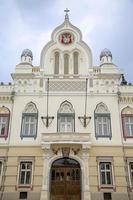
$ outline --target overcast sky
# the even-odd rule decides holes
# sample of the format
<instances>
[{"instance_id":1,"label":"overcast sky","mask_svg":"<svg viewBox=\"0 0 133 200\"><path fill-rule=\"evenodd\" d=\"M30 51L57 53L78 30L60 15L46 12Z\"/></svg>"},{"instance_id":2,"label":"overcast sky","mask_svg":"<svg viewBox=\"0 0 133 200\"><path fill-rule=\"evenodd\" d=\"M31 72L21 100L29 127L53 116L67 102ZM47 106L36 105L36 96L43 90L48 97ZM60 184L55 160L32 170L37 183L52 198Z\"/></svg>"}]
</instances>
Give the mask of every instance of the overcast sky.
<instances>
[{"instance_id":1,"label":"overcast sky","mask_svg":"<svg viewBox=\"0 0 133 200\"><path fill-rule=\"evenodd\" d=\"M3 82L7 83L12 80L10 76L10 73L14 72L16 64L20 63L20 56L23 49L28 48L32 50L34 58L33 65L39 65L40 61L40 54L43 47L50 39L51 33L55 27L64 22L64 9L68 7L70 10L69 16L71 23L78 27L82 31L83 39L91 48L93 56L93 65L99 65L99 53L105 48L110 49L113 55L113 62L120 68L124 70L125 76L128 82L133 82L133 0L0 0L0 82Z\"/></svg>"}]
</instances>

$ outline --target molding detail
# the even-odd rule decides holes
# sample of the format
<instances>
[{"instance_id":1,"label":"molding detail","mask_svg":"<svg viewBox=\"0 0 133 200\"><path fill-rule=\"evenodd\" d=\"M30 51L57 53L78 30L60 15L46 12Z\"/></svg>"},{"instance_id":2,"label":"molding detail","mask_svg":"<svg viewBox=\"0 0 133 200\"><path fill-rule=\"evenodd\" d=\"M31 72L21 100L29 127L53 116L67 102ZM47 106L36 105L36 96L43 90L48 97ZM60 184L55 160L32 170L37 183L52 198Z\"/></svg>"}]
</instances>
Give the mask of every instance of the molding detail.
<instances>
[{"instance_id":1,"label":"molding detail","mask_svg":"<svg viewBox=\"0 0 133 200\"><path fill-rule=\"evenodd\" d=\"M122 103L133 103L133 97L129 96L122 96L120 97L119 98L119 102Z\"/></svg>"},{"instance_id":2,"label":"molding detail","mask_svg":"<svg viewBox=\"0 0 133 200\"><path fill-rule=\"evenodd\" d=\"M50 81L49 84L49 91L85 91L86 86L86 82L84 81Z\"/></svg>"}]
</instances>

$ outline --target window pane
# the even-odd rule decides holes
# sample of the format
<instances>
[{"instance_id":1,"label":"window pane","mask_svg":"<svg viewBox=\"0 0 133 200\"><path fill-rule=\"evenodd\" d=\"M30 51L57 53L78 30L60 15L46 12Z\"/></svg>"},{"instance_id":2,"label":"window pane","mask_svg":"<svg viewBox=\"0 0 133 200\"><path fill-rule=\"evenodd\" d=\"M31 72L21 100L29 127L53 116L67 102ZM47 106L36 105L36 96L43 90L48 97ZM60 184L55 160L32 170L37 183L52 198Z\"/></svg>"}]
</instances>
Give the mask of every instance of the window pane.
<instances>
[{"instance_id":1,"label":"window pane","mask_svg":"<svg viewBox=\"0 0 133 200\"><path fill-rule=\"evenodd\" d=\"M26 167L25 163L22 163L21 166L22 169L26 169Z\"/></svg>"},{"instance_id":2,"label":"window pane","mask_svg":"<svg viewBox=\"0 0 133 200\"><path fill-rule=\"evenodd\" d=\"M37 121L35 116L25 116L23 120L23 130L22 135L29 136L27 135L31 136L29 135L34 136L36 132L36 125Z\"/></svg>"},{"instance_id":3,"label":"window pane","mask_svg":"<svg viewBox=\"0 0 133 200\"><path fill-rule=\"evenodd\" d=\"M105 169L105 164L104 163L100 163L101 170Z\"/></svg>"},{"instance_id":4,"label":"window pane","mask_svg":"<svg viewBox=\"0 0 133 200\"><path fill-rule=\"evenodd\" d=\"M101 184L106 184L105 177L105 172L101 172Z\"/></svg>"},{"instance_id":5,"label":"window pane","mask_svg":"<svg viewBox=\"0 0 133 200\"><path fill-rule=\"evenodd\" d=\"M63 124L60 124L60 130L61 132L65 132L65 124L61 123Z\"/></svg>"},{"instance_id":6,"label":"window pane","mask_svg":"<svg viewBox=\"0 0 133 200\"><path fill-rule=\"evenodd\" d=\"M133 123L131 126L131 135L133 135Z\"/></svg>"},{"instance_id":7,"label":"window pane","mask_svg":"<svg viewBox=\"0 0 133 200\"><path fill-rule=\"evenodd\" d=\"M65 117L61 117L60 120L61 122L65 122Z\"/></svg>"},{"instance_id":8,"label":"window pane","mask_svg":"<svg viewBox=\"0 0 133 200\"><path fill-rule=\"evenodd\" d=\"M106 164L106 169L110 170L110 164Z\"/></svg>"},{"instance_id":9,"label":"window pane","mask_svg":"<svg viewBox=\"0 0 133 200\"><path fill-rule=\"evenodd\" d=\"M78 52L74 52L74 74L78 74Z\"/></svg>"},{"instance_id":10,"label":"window pane","mask_svg":"<svg viewBox=\"0 0 133 200\"><path fill-rule=\"evenodd\" d=\"M130 117L130 122L133 123L133 117Z\"/></svg>"},{"instance_id":11,"label":"window pane","mask_svg":"<svg viewBox=\"0 0 133 200\"><path fill-rule=\"evenodd\" d=\"M26 175L26 184L30 184L31 182L31 171L28 171Z\"/></svg>"},{"instance_id":12,"label":"window pane","mask_svg":"<svg viewBox=\"0 0 133 200\"><path fill-rule=\"evenodd\" d=\"M29 131L29 124L25 124L24 130L24 134L27 135L28 135Z\"/></svg>"},{"instance_id":13,"label":"window pane","mask_svg":"<svg viewBox=\"0 0 133 200\"><path fill-rule=\"evenodd\" d=\"M24 184L25 175L25 171L21 171L20 178L20 184Z\"/></svg>"},{"instance_id":14,"label":"window pane","mask_svg":"<svg viewBox=\"0 0 133 200\"><path fill-rule=\"evenodd\" d=\"M27 164L27 169L32 169L32 163L30 162L28 163Z\"/></svg>"},{"instance_id":15,"label":"window pane","mask_svg":"<svg viewBox=\"0 0 133 200\"><path fill-rule=\"evenodd\" d=\"M108 131L107 124L104 124L103 127L103 131L104 135L108 135Z\"/></svg>"},{"instance_id":16,"label":"window pane","mask_svg":"<svg viewBox=\"0 0 133 200\"><path fill-rule=\"evenodd\" d=\"M0 134L2 137L5 133L8 121L8 117L5 117L1 116L0 119Z\"/></svg>"},{"instance_id":17,"label":"window pane","mask_svg":"<svg viewBox=\"0 0 133 200\"><path fill-rule=\"evenodd\" d=\"M73 118L70 116L61 116L58 120L59 125L60 129L59 128L60 132L72 132L73 130Z\"/></svg>"},{"instance_id":18,"label":"window pane","mask_svg":"<svg viewBox=\"0 0 133 200\"><path fill-rule=\"evenodd\" d=\"M111 176L110 172L107 172L107 184L111 184Z\"/></svg>"},{"instance_id":19,"label":"window pane","mask_svg":"<svg viewBox=\"0 0 133 200\"><path fill-rule=\"evenodd\" d=\"M31 124L30 127L30 135L35 135L35 124Z\"/></svg>"},{"instance_id":20,"label":"window pane","mask_svg":"<svg viewBox=\"0 0 133 200\"><path fill-rule=\"evenodd\" d=\"M2 162L0 162L0 175L1 177L2 169Z\"/></svg>"}]
</instances>

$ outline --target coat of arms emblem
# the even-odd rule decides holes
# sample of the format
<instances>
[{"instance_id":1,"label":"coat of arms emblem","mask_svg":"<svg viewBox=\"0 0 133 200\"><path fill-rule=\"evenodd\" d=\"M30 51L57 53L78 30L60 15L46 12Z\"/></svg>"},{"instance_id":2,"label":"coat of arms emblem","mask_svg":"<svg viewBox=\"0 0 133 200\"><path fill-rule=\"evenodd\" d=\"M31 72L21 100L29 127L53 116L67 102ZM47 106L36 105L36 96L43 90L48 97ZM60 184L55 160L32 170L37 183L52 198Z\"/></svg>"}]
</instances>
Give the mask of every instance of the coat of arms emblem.
<instances>
[{"instance_id":1,"label":"coat of arms emblem","mask_svg":"<svg viewBox=\"0 0 133 200\"><path fill-rule=\"evenodd\" d=\"M71 44L73 41L73 36L69 33L64 33L60 35L60 41L61 43L66 45L67 44Z\"/></svg>"}]
</instances>

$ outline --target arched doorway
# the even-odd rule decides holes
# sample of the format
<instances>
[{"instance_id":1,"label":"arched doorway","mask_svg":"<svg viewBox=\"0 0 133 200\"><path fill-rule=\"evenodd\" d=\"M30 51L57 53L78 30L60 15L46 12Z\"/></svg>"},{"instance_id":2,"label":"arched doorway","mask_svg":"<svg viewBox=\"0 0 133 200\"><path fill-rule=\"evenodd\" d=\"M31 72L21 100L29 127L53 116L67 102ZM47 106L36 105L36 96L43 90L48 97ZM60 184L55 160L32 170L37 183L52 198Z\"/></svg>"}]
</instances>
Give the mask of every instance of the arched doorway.
<instances>
[{"instance_id":1,"label":"arched doorway","mask_svg":"<svg viewBox=\"0 0 133 200\"><path fill-rule=\"evenodd\" d=\"M68 158L61 158L63 159L59 159L53 162L51 169L51 200L81 200L81 172L80 165L76 160Z\"/></svg>"}]
</instances>

